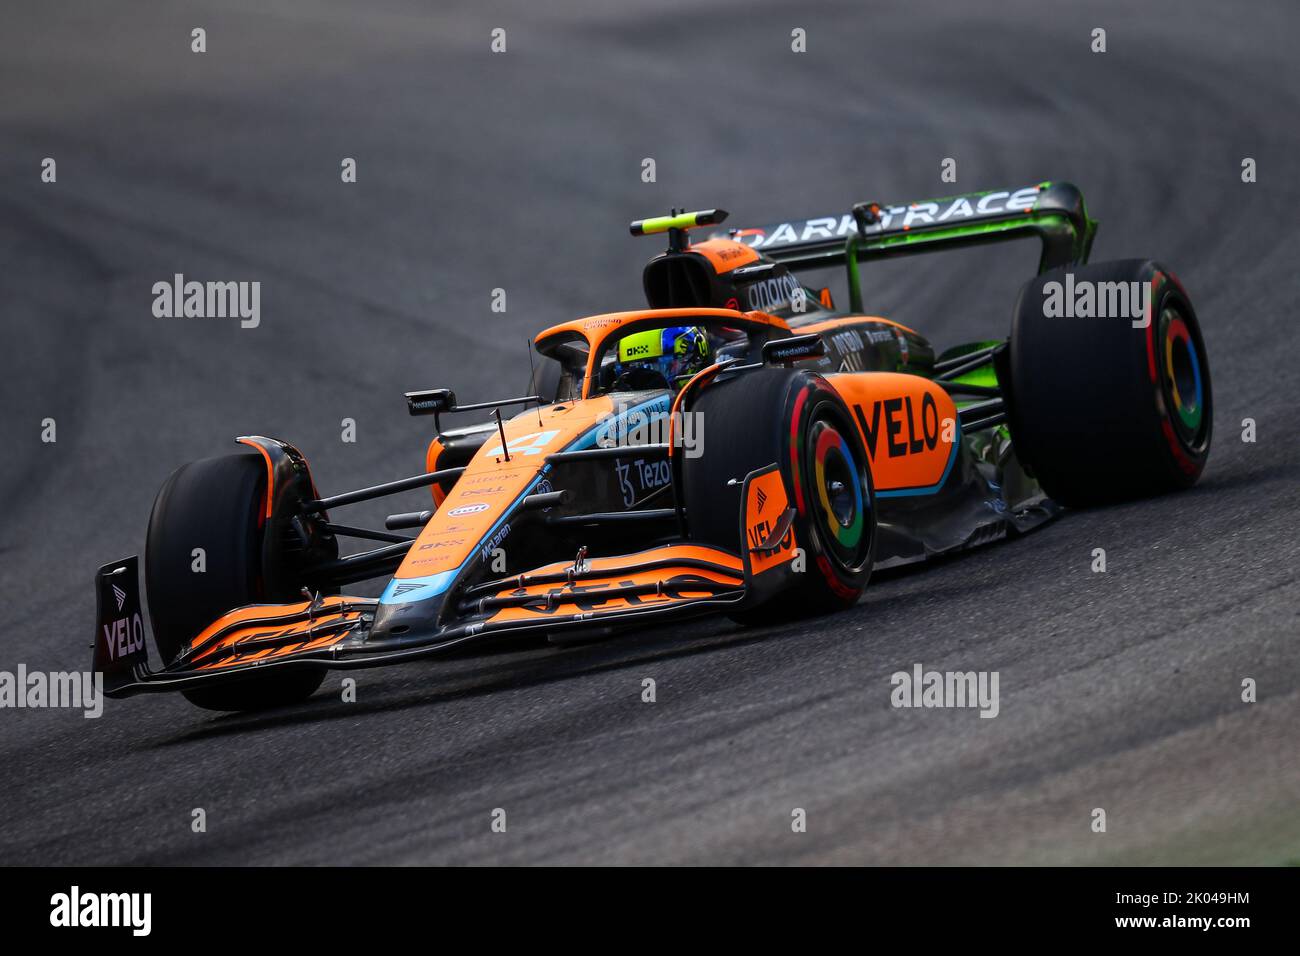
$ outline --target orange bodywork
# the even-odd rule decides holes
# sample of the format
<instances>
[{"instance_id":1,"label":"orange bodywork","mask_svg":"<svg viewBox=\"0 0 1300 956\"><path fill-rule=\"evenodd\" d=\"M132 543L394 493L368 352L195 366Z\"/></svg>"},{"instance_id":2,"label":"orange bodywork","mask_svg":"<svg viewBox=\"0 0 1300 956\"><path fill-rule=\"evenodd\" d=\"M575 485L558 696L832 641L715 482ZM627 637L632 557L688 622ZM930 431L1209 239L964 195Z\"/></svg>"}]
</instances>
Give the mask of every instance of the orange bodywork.
<instances>
[{"instance_id":1,"label":"orange bodywork","mask_svg":"<svg viewBox=\"0 0 1300 956\"><path fill-rule=\"evenodd\" d=\"M491 436L477 453L420 533L394 577L401 579L431 576L458 568L493 526L537 477L546 455L560 450L614 411L613 401L605 396L578 403L568 403L527 411L503 423L510 460L506 461L500 438Z\"/></svg>"},{"instance_id":2,"label":"orange bodywork","mask_svg":"<svg viewBox=\"0 0 1300 956\"><path fill-rule=\"evenodd\" d=\"M792 560L795 549L795 534L789 530L774 551L764 553L753 550L765 542L788 507L789 502L780 470L775 467L749 481L746 491L745 516L745 544L749 550L752 573L759 574L774 567Z\"/></svg>"},{"instance_id":3,"label":"orange bodywork","mask_svg":"<svg viewBox=\"0 0 1300 956\"><path fill-rule=\"evenodd\" d=\"M960 434L957 411L952 399L940 385L916 375L880 372L871 374L833 373L825 377L848 406L870 459L872 476L877 493L920 493L934 488L944 479L956 458Z\"/></svg>"},{"instance_id":4,"label":"orange bodywork","mask_svg":"<svg viewBox=\"0 0 1300 956\"><path fill-rule=\"evenodd\" d=\"M716 272L720 275L742 266L760 261L760 255L755 249L742 243L727 239L711 239L689 246L687 251L701 255L710 262Z\"/></svg>"}]
</instances>

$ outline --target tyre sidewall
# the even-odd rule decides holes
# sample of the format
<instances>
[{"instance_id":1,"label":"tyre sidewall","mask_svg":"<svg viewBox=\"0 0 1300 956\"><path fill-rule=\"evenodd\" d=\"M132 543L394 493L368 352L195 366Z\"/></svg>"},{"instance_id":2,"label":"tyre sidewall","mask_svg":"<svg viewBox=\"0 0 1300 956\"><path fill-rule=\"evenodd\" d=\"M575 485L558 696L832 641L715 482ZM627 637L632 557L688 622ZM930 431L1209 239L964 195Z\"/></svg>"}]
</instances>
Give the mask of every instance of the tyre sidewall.
<instances>
[{"instance_id":1,"label":"tyre sidewall","mask_svg":"<svg viewBox=\"0 0 1300 956\"><path fill-rule=\"evenodd\" d=\"M875 546L875 495L865 451L847 410L838 395L820 375L803 372L794 380L787 401L787 428L783 440L781 470L795 514L796 538L807 551L807 573L816 583L815 588L824 590L847 606L856 602L869 579ZM817 450L814 446L814 434L819 424L831 424L851 454L860 486L860 537L848 550L834 541L834 531L819 494L817 475Z\"/></svg>"},{"instance_id":2,"label":"tyre sidewall","mask_svg":"<svg viewBox=\"0 0 1300 956\"><path fill-rule=\"evenodd\" d=\"M1209 366L1201 332L1189 296L1173 272L1152 260L1125 260L1053 270L1035 278L1023 288L1014 314L1008 363L1011 380L1006 384L1009 423L1019 458L1053 498L1072 505L1098 504L1183 488L1193 485L1206 465L1212 434L1212 397ZM1044 286L1052 281L1064 283L1067 272L1078 282L1148 282L1152 288L1146 328L1134 327L1131 319L1047 317L1044 313ZM1177 438L1171 418L1167 361L1161 353L1164 316L1170 309L1178 311L1195 349L1202 387L1202 433L1190 448Z\"/></svg>"}]
</instances>

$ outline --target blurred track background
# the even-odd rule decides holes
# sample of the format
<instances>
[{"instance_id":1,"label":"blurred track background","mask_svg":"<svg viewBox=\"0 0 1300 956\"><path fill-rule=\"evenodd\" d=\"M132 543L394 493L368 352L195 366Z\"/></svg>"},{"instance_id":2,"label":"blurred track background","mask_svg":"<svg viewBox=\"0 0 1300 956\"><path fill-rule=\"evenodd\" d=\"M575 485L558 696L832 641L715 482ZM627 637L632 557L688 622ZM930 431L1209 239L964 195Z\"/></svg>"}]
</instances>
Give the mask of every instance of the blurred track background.
<instances>
[{"instance_id":1,"label":"blurred track background","mask_svg":"<svg viewBox=\"0 0 1300 956\"><path fill-rule=\"evenodd\" d=\"M466 402L520 392L529 334L567 318L640 305L640 267L661 241L628 237L626 222L676 206L729 208L734 226L846 211L855 200L893 201L1061 178L1080 184L1101 224L1094 260L1153 254L1177 269L1199 308L1217 402L1215 449L1201 484L1189 494L1069 516L1026 539L874 583L856 610L801 626L747 630L713 620L563 651L546 647L358 673L358 702L341 704L337 674L305 705L264 715L217 717L170 695L110 703L99 721L71 711L0 710L0 860L11 863L1282 863L1300 858L1296 304L1300 286L1300 70L1295 3L1127 2L616 3L376 2L46 3L11 4L0 37L0 501L0 671L87 668L97 565L141 550L155 489L182 461L230 450L233 435L261 432L298 443L326 493L421 471L430 422L406 416L403 390L450 385ZM1016 293L1035 265L1031 246L924 259L873 273L869 304L946 344L1005 333ZM913 665L1001 672L1001 713L891 710L889 674ZM153 318L151 285L173 276L262 282L262 324ZM348 515L373 520L428 500L416 493ZM939 182L943 158L958 160L957 185ZM340 183L342 158L358 160L358 183ZM193 27L207 29L207 54L189 52ZM1258 680L1259 703L1240 702L1244 677ZM793 807L807 809L808 833L791 833ZM488 51L494 27L507 30L507 53ZM495 807L507 809L508 833L489 832ZM1242 158L1258 161L1258 183L1241 182ZM57 184L38 178L45 156L57 159ZM1108 833L1089 831L1095 807L1108 811ZM356 419L357 443L340 442L341 419ZM793 28L807 30L807 54L790 52ZM509 294L505 316L488 308L495 287ZM640 182L642 158L656 159L657 183ZM1108 573L1089 572L1096 547L1107 549ZM1107 30L1107 53L1089 51L1094 27ZM57 420L57 444L39 441L45 417ZM207 811L207 833L190 832L193 808ZM645 677L657 681L657 704L640 702ZM1257 422L1258 442L1240 440L1246 417Z\"/></svg>"}]
</instances>

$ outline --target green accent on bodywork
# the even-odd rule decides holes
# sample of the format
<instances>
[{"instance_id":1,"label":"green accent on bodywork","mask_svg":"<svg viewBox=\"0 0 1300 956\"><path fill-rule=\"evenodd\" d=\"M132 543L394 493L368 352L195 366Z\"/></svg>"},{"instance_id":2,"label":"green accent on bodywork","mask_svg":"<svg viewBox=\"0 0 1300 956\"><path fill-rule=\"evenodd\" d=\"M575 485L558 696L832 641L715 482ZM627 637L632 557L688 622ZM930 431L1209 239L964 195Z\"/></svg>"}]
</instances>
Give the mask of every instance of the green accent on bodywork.
<instances>
[{"instance_id":1,"label":"green accent on bodywork","mask_svg":"<svg viewBox=\"0 0 1300 956\"><path fill-rule=\"evenodd\" d=\"M1073 231L1068 218L1056 213L1037 216L1029 209L1022 217L994 222L978 223L962 226L955 226L944 229L890 236L875 240L870 240L859 247L859 251L884 251L895 247L912 245L1015 231L1024 229L1027 221L1050 225L1062 225Z\"/></svg>"},{"instance_id":2,"label":"green accent on bodywork","mask_svg":"<svg viewBox=\"0 0 1300 956\"><path fill-rule=\"evenodd\" d=\"M1089 227L1084 236L1077 235L1067 216L1056 213L1037 215L1031 209L1019 217L995 222L974 224L865 240L858 236L849 237L846 259L851 312L864 312L858 257L874 253L883 255L901 249L960 240L992 239L1013 233L1052 230L1071 234L1075 261L1085 263L1097 223L1089 219ZM1046 264L1040 260L1039 272L1045 271Z\"/></svg>"},{"instance_id":3,"label":"green accent on bodywork","mask_svg":"<svg viewBox=\"0 0 1300 956\"><path fill-rule=\"evenodd\" d=\"M1085 203L1082 207L1085 226L1080 233L1066 214L1055 210L1038 212L1036 201L1034 206L1022 213L995 221L958 224L939 229L919 229L894 235L863 237L857 233L846 240L845 252L851 312L865 312L859 266L860 259L881 258L905 251L918 250L930 244L975 243L1015 238L1017 233L1030 237L1037 236L1044 242L1038 269L1039 274L1061 263L1049 260L1049 245L1061 246L1068 240L1070 262L1077 264L1087 263L1098 222L1087 216ZM989 195L991 191L922 201L928 203L942 203L960 198ZM1045 190L1053 184L1049 181L1038 184L1040 190Z\"/></svg>"},{"instance_id":4,"label":"green accent on bodywork","mask_svg":"<svg viewBox=\"0 0 1300 956\"><path fill-rule=\"evenodd\" d=\"M951 381L982 387L1000 387L994 363L991 361L956 377ZM985 340L964 343L947 349L937 358L936 362L948 362L976 352L1003 344L1003 340ZM980 397L969 398L965 397L955 403L960 406L986 400Z\"/></svg>"},{"instance_id":5,"label":"green accent on bodywork","mask_svg":"<svg viewBox=\"0 0 1300 956\"><path fill-rule=\"evenodd\" d=\"M953 378L952 382L983 387L999 387L999 382L993 364L990 363ZM989 400L985 397L979 396L954 396L954 403L960 409L968 405Z\"/></svg>"},{"instance_id":6,"label":"green accent on bodywork","mask_svg":"<svg viewBox=\"0 0 1300 956\"><path fill-rule=\"evenodd\" d=\"M983 387L1002 387L996 372L995 363L989 362L970 371L954 377L953 382ZM990 340L964 344L947 350L939 357L939 361L947 361L978 350L1000 344L1000 340ZM953 396L954 403L958 410L977 403L987 401L987 397L977 396ZM1009 440L1009 429L1005 423L992 430L1002 440Z\"/></svg>"},{"instance_id":7,"label":"green accent on bodywork","mask_svg":"<svg viewBox=\"0 0 1300 956\"><path fill-rule=\"evenodd\" d=\"M999 387L999 382L993 364L991 363L953 378L954 382L984 387Z\"/></svg>"}]
</instances>

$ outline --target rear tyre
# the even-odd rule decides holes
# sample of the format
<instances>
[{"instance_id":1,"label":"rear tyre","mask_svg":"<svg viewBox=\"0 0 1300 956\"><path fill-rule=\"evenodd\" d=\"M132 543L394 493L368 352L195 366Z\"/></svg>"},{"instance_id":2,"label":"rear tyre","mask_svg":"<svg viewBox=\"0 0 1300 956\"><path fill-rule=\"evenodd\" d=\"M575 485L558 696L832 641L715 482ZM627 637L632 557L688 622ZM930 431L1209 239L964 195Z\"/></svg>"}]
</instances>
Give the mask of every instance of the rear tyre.
<instances>
[{"instance_id":1,"label":"rear tyre","mask_svg":"<svg viewBox=\"0 0 1300 956\"><path fill-rule=\"evenodd\" d=\"M794 523L796 543L805 550L806 569L796 585L759 607L731 615L740 623L749 624L834 612L855 605L869 579L874 552L876 526L874 492L866 457L850 415L837 395L819 375L804 371L774 368L754 371L705 389L690 410L701 414L705 429L704 455L683 461L683 502L692 539L736 552L747 547L740 521L743 479L752 471L777 463L796 516Z\"/></svg>"},{"instance_id":2,"label":"rear tyre","mask_svg":"<svg viewBox=\"0 0 1300 956\"><path fill-rule=\"evenodd\" d=\"M147 594L155 641L164 664L172 661L191 640L220 615L236 607L273 600L293 600L297 594L266 594L262 544L267 473L261 454L236 454L193 461L174 472L160 489L149 520L145 561ZM230 685L183 691L185 698L201 708L223 711L252 710L295 703L311 695L325 678L324 668L255 675ZM203 572L194 571L195 548L203 549Z\"/></svg>"},{"instance_id":3,"label":"rear tyre","mask_svg":"<svg viewBox=\"0 0 1300 956\"><path fill-rule=\"evenodd\" d=\"M1155 261L1135 259L1053 270L1032 280L1022 290L1013 319L1007 367L1009 374L1008 421L1018 456L1050 496L1066 505L1089 506L1188 488L1198 480L1208 458L1212 433L1212 392L1206 351L1191 300L1173 273ZM1149 325L1135 329L1131 318L1058 317L1045 314L1046 283L1060 283L1064 303L1067 271L1073 274L1073 289L1084 283L1150 283Z\"/></svg>"}]
</instances>

